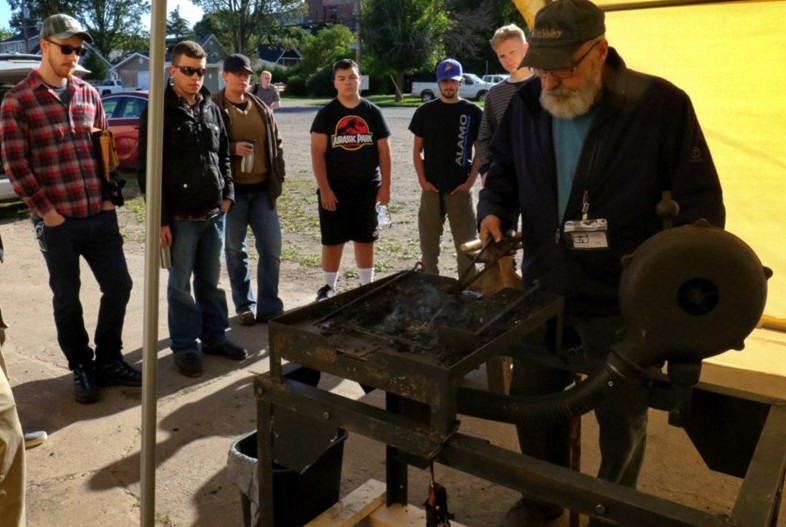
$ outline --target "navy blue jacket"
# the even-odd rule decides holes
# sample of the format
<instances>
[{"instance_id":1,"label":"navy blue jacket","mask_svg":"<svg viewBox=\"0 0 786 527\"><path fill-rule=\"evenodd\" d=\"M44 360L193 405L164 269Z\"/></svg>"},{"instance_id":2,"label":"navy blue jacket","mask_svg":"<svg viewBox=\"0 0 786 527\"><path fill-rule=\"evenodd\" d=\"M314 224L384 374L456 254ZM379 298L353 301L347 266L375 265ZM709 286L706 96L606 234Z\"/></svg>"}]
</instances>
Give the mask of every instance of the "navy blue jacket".
<instances>
[{"instance_id":1,"label":"navy blue jacket","mask_svg":"<svg viewBox=\"0 0 786 527\"><path fill-rule=\"evenodd\" d=\"M513 97L491 144L492 164L479 198L478 219L492 214L506 221L517 208L521 208L524 248L523 277L527 286L538 280L547 290L565 295L567 313L602 316L619 313L617 295L621 274L621 258L664 227L654 210L664 190L670 190L681 209L674 225L690 223L702 218L719 227L724 227L725 214L720 183L706 142L688 95L664 79L629 70L614 49L610 47L603 74L603 92L582 149L564 219L558 219L555 151L552 138L552 118L538 102L542 83L536 78L526 83ZM604 250L575 250L569 248L562 233L564 220L581 220L582 197L586 190L590 199L589 219L605 218L608 222L609 248Z\"/></svg>"}]
</instances>

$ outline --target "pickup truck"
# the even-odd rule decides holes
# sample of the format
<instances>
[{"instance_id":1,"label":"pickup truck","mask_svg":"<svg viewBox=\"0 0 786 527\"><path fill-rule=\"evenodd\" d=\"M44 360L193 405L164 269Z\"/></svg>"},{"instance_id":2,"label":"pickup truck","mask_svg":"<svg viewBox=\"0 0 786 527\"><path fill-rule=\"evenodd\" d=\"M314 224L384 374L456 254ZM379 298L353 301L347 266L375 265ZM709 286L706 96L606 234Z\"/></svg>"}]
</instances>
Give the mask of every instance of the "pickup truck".
<instances>
[{"instance_id":1,"label":"pickup truck","mask_svg":"<svg viewBox=\"0 0 786 527\"><path fill-rule=\"evenodd\" d=\"M493 86L493 83L485 82L476 75L471 73L463 73L464 80L459 89L459 96L465 99L472 99L480 101L484 101L489 89ZM439 97L440 92L437 82L412 82L411 96L422 98L422 101L427 102Z\"/></svg>"},{"instance_id":2,"label":"pickup truck","mask_svg":"<svg viewBox=\"0 0 786 527\"><path fill-rule=\"evenodd\" d=\"M118 79L107 79L100 83L95 85L96 90L98 91L100 96L102 96L113 93L118 93L128 91L133 91L135 88L129 88L123 87L122 82Z\"/></svg>"}]
</instances>

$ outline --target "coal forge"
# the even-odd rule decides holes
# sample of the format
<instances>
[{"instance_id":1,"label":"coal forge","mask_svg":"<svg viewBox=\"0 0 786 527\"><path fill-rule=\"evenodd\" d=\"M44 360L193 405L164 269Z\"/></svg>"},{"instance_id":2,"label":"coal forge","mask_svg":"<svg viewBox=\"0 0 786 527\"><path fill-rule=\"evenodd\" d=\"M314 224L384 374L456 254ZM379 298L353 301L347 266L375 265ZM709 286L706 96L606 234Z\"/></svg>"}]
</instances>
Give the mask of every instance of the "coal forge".
<instances>
[{"instance_id":1,"label":"coal forge","mask_svg":"<svg viewBox=\"0 0 786 527\"><path fill-rule=\"evenodd\" d=\"M450 366L475 349L488 343L529 318L554 298L534 290L526 291L506 288L491 297L483 297L471 292L456 292L456 280L415 272L408 272L397 277L386 284L322 318L314 326L338 349L346 350L350 347L385 347L400 353L429 355L444 366ZM358 344L357 337L372 341L365 344Z\"/></svg>"}]
</instances>

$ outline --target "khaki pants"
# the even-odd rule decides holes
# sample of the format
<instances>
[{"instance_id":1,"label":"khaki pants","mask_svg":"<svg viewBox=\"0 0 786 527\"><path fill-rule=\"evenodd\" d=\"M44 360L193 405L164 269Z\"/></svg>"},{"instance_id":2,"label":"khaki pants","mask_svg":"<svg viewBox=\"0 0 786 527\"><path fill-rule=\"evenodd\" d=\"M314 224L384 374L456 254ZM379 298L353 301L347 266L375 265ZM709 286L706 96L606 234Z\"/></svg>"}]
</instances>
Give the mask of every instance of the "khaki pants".
<instances>
[{"instance_id":1,"label":"khaki pants","mask_svg":"<svg viewBox=\"0 0 786 527\"><path fill-rule=\"evenodd\" d=\"M458 275L463 276L472 265L472 258L461 251L460 245L473 240L478 237L476 218L471 194L467 192L459 192L454 195L427 191L422 191L418 217L418 224L423 267L426 273L439 274L440 241L443 233L446 217L449 223L456 251Z\"/></svg>"},{"instance_id":2,"label":"khaki pants","mask_svg":"<svg viewBox=\"0 0 786 527\"><path fill-rule=\"evenodd\" d=\"M25 508L25 462L24 437L16 409L15 401L6 374L5 362L2 353L2 345L5 339L5 326L0 312L0 367L4 370L0 374L0 527L22 527L26 525Z\"/></svg>"}]
</instances>

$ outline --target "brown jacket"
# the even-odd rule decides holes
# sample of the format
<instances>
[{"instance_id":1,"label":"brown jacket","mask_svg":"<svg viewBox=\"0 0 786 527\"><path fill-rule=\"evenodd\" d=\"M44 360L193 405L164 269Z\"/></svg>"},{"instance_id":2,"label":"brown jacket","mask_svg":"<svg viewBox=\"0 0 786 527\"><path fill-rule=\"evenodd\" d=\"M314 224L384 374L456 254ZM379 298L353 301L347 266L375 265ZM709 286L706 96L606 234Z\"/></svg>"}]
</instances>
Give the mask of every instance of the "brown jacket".
<instances>
[{"instance_id":1,"label":"brown jacket","mask_svg":"<svg viewBox=\"0 0 786 527\"><path fill-rule=\"evenodd\" d=\"M271 206L275 207L277 198L281 195L283 183L285 178L285 166L282 143L272 111L257 97L249 93L245 93L251 104L255 104L267 127L267 157L269 162L268 179L268 195L270 199ZM231 104L224 99L224 89L212 96L212 100L219 107L227 129L230 130L230 119L227 105Z\"/></svg>"}]
</instances>

